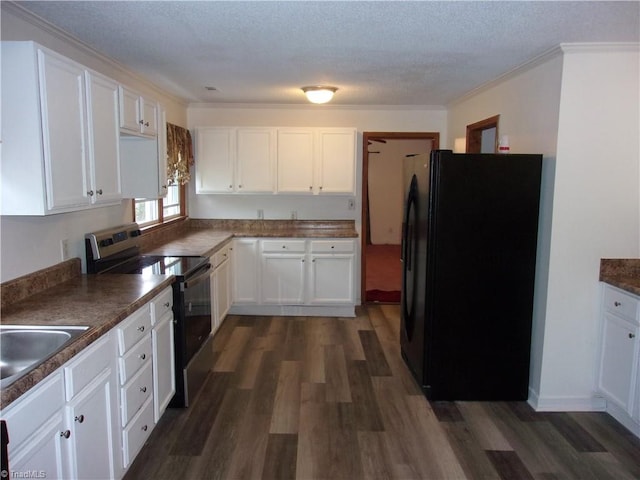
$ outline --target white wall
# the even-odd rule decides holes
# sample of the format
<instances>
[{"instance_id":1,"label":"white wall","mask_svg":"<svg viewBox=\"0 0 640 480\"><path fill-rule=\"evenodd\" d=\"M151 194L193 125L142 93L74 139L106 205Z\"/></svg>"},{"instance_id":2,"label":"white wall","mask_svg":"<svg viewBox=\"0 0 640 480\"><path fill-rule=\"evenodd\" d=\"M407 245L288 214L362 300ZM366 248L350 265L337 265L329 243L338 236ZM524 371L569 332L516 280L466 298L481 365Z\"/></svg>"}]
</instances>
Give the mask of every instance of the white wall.
<instances>
[{"instance_id":1,"label":"white wall","mask_svg":"<svg viewBox=\"0 0 640 480\"><path fill-rule=\"evenodd\" d=\"M258 107L254 106L218 107L212 105L191 105L188 109L188 125L190 129L206 126L259 126L352 127L358 130L357 143L356 210L348 210L348 196L268 195L247 196L227 195L196 195L193 183L189 186L189 215L194 218L257 218L257 208L263 208L265 219L290 219L290 212L295 209L299 219L354 219L359 230L361 221L362 161L362 131L389 132L440 132L442 139L446 138L446 110L442 108L424 109L419 110L406 107L390 108L382 107L378 108L336 107L328 105L281 106Z\"/></svg>"},{"instance_id":2,"label":"white wall","mask_svg":"<svg viewBox=\"0 0 640 480\"><path fill-rule=\"evenodd\" d=\"M640 254L640 180L640 100L639 89L640 81L638 47L571 45L564 48L564 56L560 108L554 202L551 235L546 322L539 394L540 407L579 403L591 395L595 381L595 370L600 333L599 311L600 287L598 283L599 263L601 258L637 258Z\"/></svg>"},{"instance_id":3,"label":"white wall","mask_svg":"<svg viewBox=\"0 0 640 480\"><path fill-rule=\"evenodd\" d=\"M1 216L0 221L0 238L1 244L0 267L0 281L4 282L28 273L53 265L62 261L60 242L64 239L69 241L69 252L71 256L81 258L84 266L84 233L117 225L132 220L131 200L124 200L120 206L105 207L79 212L42 217L19 217ZM78 62L138 90L143 94L159 100L167 110L167 121L186 127L186 105L179 100L163 92L147 81L129 72L120 65L80 45L74 43L66 34L35 19L10 4L2 1L1 24L1 40L33 40Z\"/></svg>"},{"instance_id":4,"label":"white wall","mask_svg":"<svg viewBox=\"0 0 640 480\"><path fill-rule=\"evenodd\" d=\"M566 46L470 95L451 106L449 113L449 139L464 136L466 125L500 113L499 135L508 135L512 153L542 153L544 157L534 307L530 385L530 402L540 410L590 410L599 406L593 397L598 339L599 259L605 257L638 257L640 253L639 149L638 46L632 48L610 45L596 47Z\"/></svg>"}]
</instances>

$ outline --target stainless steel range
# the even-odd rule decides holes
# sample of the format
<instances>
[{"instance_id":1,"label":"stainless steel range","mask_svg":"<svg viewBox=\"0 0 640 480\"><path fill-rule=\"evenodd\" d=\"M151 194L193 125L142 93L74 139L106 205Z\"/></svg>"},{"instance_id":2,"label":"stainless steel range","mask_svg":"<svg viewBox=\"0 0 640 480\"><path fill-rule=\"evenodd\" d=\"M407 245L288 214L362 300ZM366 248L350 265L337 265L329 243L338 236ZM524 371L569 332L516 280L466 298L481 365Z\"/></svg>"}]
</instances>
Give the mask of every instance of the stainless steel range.
<instances>
[{"instance_id":1,"label":"stainless steel range","mask_svg":"<svg viewBox=\"0 0 640 480\"><path fill-rule=\"evenodd\" d=\"M176 279L173 285L173 302L175 345L176 393L169 406L174 407L186 407L198 392L208 373L212 360L212 350L209 345L211 329L211 310L210 287L211 264L205 257L141 255L140 250L140 230L137 222L86 234L85 239L87 267L87 274L109 274L174 275Z\"/></svg>"}]
</instances>

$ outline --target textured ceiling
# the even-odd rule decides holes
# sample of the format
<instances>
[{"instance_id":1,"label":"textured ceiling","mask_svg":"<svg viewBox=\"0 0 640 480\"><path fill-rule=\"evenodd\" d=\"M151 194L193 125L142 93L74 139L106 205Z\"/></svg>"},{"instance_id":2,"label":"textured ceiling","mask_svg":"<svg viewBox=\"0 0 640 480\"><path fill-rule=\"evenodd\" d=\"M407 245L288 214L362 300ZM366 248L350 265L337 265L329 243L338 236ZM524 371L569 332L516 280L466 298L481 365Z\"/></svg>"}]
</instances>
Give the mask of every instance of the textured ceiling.
<instances>
[{"instance_id":1,"label":"textured ceiling","mask_svg":"<svg viewBox=\"0 0 640 480\"><path fill-rule=\"evenodd\" d=\"M327 84L339 87L332 103L346 105L443 105L565 42L640 42L640 2L585 2L419 1L336 2L140 1L28 1L19 4L98 50L143 75L162 88L191 102L271 104L306 104L299 87L307 85ZM218 91L208 92L204 86L215 86Z\"/></svg>"}]
</instances>

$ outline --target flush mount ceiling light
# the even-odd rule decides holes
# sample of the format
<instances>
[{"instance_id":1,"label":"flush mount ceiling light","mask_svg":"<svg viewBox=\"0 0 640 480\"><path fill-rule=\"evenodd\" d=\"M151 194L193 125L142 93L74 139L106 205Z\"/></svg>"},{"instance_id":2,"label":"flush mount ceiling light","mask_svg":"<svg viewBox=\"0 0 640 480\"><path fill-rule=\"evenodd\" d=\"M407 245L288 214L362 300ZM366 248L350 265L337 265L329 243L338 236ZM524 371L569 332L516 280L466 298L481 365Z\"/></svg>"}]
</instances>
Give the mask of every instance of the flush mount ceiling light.
<instances>
[{"instance_id":1,"label":"flush mount ceiling light","mask_svg":"<svg viewBox=\"0 0 640 480\"><path fill-rule=\"evenodd\" d=\"M302 87L302 91L306 94L308 100L313 103L320 104L326 103L330 101L338 88L330 86L308 86L306 87Z\"/></svg>"}]
</instances>

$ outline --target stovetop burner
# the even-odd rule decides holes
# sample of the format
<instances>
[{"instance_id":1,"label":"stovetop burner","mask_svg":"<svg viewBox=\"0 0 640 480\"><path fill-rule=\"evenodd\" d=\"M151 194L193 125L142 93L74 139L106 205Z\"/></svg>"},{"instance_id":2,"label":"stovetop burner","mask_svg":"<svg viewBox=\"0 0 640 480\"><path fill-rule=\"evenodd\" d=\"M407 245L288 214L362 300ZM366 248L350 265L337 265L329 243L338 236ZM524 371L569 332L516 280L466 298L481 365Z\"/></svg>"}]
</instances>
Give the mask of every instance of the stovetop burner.
<instances>
[{"instance_id":1,"label":"stovetop burner","mask_svg":"<svg viewBox=\"0 0 640 480\"><path fill-rule=\"evenodd\" d=\"M114 266L100 273L121 274L163 275L169 274L174 275L179 280L190 275L202 266L207 264L207 259L202 257L166 257L168 256L141 255L123 263Z\"/></svg>"}]
</instances>

